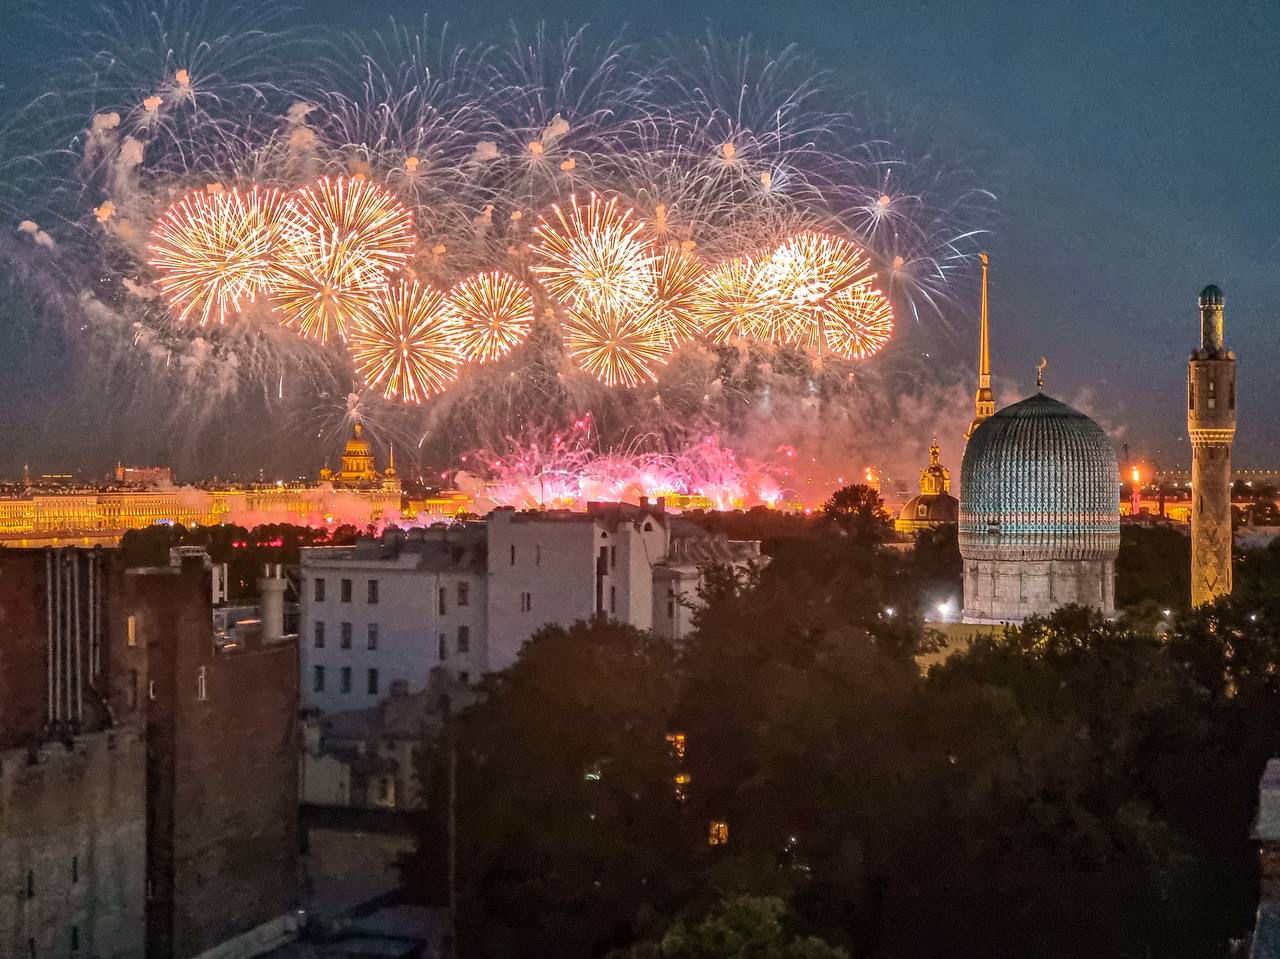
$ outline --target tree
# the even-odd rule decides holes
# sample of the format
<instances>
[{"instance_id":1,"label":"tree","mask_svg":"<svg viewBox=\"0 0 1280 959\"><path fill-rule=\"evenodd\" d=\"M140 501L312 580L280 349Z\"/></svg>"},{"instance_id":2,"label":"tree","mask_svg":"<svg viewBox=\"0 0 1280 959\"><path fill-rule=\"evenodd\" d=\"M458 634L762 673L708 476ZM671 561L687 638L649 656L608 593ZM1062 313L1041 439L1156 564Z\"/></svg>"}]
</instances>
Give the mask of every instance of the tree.
<instances>
[{"instance_id":1,"label":"tree","mask_svg":"<svg viewBox=\"0 0 1280 959\"><path fill-rule=\"evenodd\" d=\"M890 517L879 494L866 484L855 484L838 490L821 507L821 514L857 542L881 542L888 538L892 528Z\"/></svg>"},{"instance_id":2,"label":"tree","mask_svg":"<svg viewBox=\"0 0 1280 959\"><path fill-rule=\"evenodd\" d=\"M629 940L632 921L641 910L665 901L681 883L689 847L701 837L701 828L688 828L673 790L677 765L666 738L677 685L675 651L671 644L644 632L612 622L599 620L543 628L523 647L515 665L486 681L478 701L456 719L460 889L468 905L462 935L474 949L495 926L506 929L517 955L589 955L597 944ZM429 781L444 781L437 767ZM446 811L437 804L431 815L439 817ZM426 831L438 838L439 825Z\"/></svg>"},{"instance_id":3,"label":"tree","mask_svg":"<svg viewBox=\"0 0 1280 959\"><path fill-rule=\"evenodd\" d=\"M723 901L705 918L698 923L677 922L656 942L641 943L612 955L611 959L848 959L848 953L816 937L799 935L789 927L787 906L780 898L741 896Z\"/></svg>"}]
</instances>

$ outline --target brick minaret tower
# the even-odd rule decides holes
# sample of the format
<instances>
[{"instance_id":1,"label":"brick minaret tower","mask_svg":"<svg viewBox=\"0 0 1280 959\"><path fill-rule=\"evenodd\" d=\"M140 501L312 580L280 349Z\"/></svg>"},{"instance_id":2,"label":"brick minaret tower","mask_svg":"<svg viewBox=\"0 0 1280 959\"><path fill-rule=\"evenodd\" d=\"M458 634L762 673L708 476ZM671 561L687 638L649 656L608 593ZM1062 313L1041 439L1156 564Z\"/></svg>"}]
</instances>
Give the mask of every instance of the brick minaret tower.
<instances>
[{"instance_id":1,"label":"brick minaret tower","mask_svg":"<svg viewBox=\"0 0 1280 959\"><path fill-rule=\"evenodd\" d=\"M1188 365L1188 430L1192 446L1192 496L1191 604L1195 607L1230 593L1232 584L1231 451L1236 425L1236 367L1234 354L1224 346L1224 293L1212 284L1200 293L1201 345L1191 354Z\"/></svg>"}]
</instances>

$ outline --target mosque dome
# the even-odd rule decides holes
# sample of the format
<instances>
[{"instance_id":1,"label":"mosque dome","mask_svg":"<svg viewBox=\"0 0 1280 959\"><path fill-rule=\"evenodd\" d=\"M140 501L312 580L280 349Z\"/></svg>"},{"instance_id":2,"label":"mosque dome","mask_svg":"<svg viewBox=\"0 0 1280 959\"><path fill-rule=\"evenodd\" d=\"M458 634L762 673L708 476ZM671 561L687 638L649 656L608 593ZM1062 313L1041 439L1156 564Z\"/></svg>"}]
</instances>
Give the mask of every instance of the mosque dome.
<instances>
[{"instance_id":1,"label":"mosque dome","mask_svg":"<svg viewBox=\"0 0 1280 959\"><path fill-rule=\"evenodd\" d=\"M1103 430L1091 419L1066 404L1039 393L995 413L974 431L963 458L958 530L960 550L965 560L1028 561L1114 561L1119 545L1119 478L1115 451Z\"/></svg>"}]
</instances>

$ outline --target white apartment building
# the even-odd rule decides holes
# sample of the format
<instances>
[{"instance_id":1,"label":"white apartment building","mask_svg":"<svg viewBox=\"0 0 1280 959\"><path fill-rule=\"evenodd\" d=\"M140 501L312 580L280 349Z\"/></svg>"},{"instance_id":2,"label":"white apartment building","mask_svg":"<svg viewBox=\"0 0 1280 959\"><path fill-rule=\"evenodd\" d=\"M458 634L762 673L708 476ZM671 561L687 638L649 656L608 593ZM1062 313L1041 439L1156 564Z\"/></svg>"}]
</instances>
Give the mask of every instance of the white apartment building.
<instances>
[{"instance_id":1,"label":"white apartment building","mask_svg":"<svg viewBox=\"0 0 1280 959\"><path fill-rule=\"evenodd\" d=\"M677 640L689 632L701 569L707 563L744 564L760 560L759 543L727 541L665 512L660 500L655 504L591 504L587 512L495 510L483 522L405 531L389 530L381 540L362 541L355 546L310 548L302 551L301 657L303 705L328 712L370 708L386 697L392 682L403 681L411 694L424 690L433 669L445 669L453 679L468 683L513 664L523 643L546 623L565 625L600 615Z\"/></svg>"}]
</instances>

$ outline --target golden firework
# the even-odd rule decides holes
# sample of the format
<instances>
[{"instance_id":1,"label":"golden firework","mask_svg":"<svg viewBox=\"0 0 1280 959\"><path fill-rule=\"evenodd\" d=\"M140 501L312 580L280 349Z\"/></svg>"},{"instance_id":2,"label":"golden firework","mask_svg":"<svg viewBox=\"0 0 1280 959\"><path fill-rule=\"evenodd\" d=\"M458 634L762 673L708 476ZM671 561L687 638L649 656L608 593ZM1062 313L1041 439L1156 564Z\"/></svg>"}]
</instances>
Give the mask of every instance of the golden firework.
<instances>
[{"instance_id":1,"label":"golden firework","mask_svg":"<svg viewBox=\"0 0 1280 959\"><path fill-rule=\"evenodd\" d=\"M576 364L608 386L634 387L657 379L656 367L665 362L671 351L671 344L653 303L639 303L629 307L615 308L575 307L567 309L564 330L566 349Z\"/></svg>"},{"instance_id":2,"label":"golden firework","mask_svg":"<svg viewBox=\"0 0 1280 959\"><path fill-rule=\"evenodd\" d=\"M699 285L704 275L703 266L696 256L689 251L677 246L668 246L658 254L653 263L653 290L658 310L658 318L663 325L668 339L675 343L685 342L693 338L699 330L698 309Z\"/></svg>"},{"instance_id":3,"label":"golden firework","mask_svg":"<svg viewBox=\"0 0 1280 959\"><path fill-rule=\"evenodd\" d=\"M536 260L533 269L551 295L566 305L591 306L614 310L624 310L645 300L651 293L651 253L638 235L641 225L632 221L631 210L619 211L617 197L604 201L593 192L585 205L572 195L568 206L553 205L553 216L542 218L535 229L536 240L531 248Z\"/></svg>"},{"instance_id":4,"label":"golden firework","mask_svg":"<svg viewBox=\"0 0 1280 959\"><path fill-rule=\"evenodd\" d=\"M380 389L386 399L398 398L407 403L417 403L446 389L457 377L462 361L457 349L455 325L442 292L413 280L401 279L383 288L374 296L368 313L351 327L348 345L358 371L371 388Z\"/></svg>"},{"instance_id":5,"label":"golden firework","mask_svg":"<svg viewBox=\"0 0 1280 959\"><path fill-rule=\"evenodd\" d=\"M268 291L280 277L278 265L283 246L282 217L286 197L278 190L254 187L246 191L200 191L187 194L167 209L154 226L149 243L149 263L159 272L157 283L175 317L184 322L197 321L202 327L214 319L220 324L245 303Z\"/></svg>"},{"instance_id":6,"label":"golden firework","mask_svg":"<svg viewBox=\"0 0 1280 959\"><path fill-rule=\"evenodd\" d=\"M862 248L847 239L807 231L784 240L761 265L757 278L761 296L768 307L765 313L767 334L772 341L820 350L827 346L826 323L831 320L846 326L858 315L851 305L860 301L859 293L874 282L874 274L869 257Z\"/></svg>"},{"instance_id":7,"label":"golden firework","mask_svg":"<svg viewBox=\"0 0 1280 959\"><path fill-rule=\"evenodd\" d=\"M273 305L284 325L305 337L327 343L335 338L345 340L349 328L369 316L374 296L386 285L388 274L404 264L413 251L415 237L411 214L390 192L360 176L325 178L293 194L284 215L286 245L280 265L281 277L273 290Z\"/></svg>"},{"instance_id":8,"label":"golden firework","mask_svg":"<svg viewBox=\"0 0 1280 959\"><path fill-rule=\"evenodd\" d=\"M850 287L833 295L825 304L823 324L824 346L833 354L848 359L863 359L873 355L885 346L891 337L894 325L894 317L890 301L874 286Z\"/></svg>"},{"instance_id":9,"label":"golden firework","mask_svg":"<svg viewBox=\"0 0 1280 959\"><path fill-rule=\"evenodd\" d=\"M484 362L495 360L505 355L528 336L534 319L532 296L527 286L511 275L499 270L472 275L457 284L449 291L449 308L455 321L457 342L460 353L466 360Z\"/></svg>"},{"instance_id":10,"label":"golden firework","mask_svg":"<svg viewBox=\"0 0 1280 959\"><path fill-rule=\"evenodd\" d=\"M696 320L703 334L716 343L722 344L739 339L768 338L765 323L772 309L762 296L758 275L759 267L752 259L743 257L724 262L704 276L695 293Z\"/></svg>"}]
</instances>

